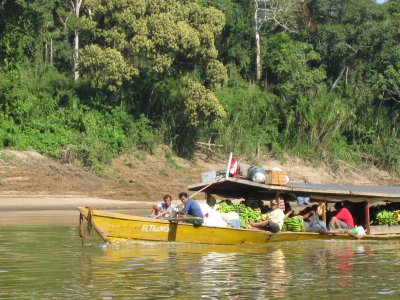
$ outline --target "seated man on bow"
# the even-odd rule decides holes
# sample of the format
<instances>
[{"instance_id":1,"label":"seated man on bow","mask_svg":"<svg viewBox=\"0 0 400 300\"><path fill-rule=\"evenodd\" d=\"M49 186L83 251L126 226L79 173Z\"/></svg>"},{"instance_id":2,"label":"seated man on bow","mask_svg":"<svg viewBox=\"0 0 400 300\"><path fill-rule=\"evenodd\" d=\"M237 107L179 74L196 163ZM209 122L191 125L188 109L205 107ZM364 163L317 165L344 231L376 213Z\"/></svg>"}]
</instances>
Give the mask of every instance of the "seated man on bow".
<instances>
[{"instance_id":1,"label":"seated man on bow","mask_svg":"<svg viewBox=\"0 0 400 300\"><path fill-rule=\"evenodd\" d=\"M158 203L152 206L152 213L155 217L156 218L165 218L172 217L173 213L174 213L178 211L177 207L173 204L172 203L172 197L168 194L163 197L163 202Z\"/></svg>"}]
</instances>

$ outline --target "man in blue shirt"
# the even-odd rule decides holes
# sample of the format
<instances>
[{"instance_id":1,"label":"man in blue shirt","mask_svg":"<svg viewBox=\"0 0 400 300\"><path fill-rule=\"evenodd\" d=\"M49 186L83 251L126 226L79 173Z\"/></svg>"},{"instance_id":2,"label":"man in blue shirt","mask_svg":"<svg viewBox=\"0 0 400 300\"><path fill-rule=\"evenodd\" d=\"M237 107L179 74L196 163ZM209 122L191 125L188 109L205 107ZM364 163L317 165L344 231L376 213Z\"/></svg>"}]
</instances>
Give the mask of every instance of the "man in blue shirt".
<instances>
[{"instance_id":1,"label":"man in blue shirt","mask_svg":"<svg viewBox=\"0 0 400 300\"><path fill-rule=\"evenodd\" d=\"M203 222L203 214L201 209L198 203L193 199L189 199L189 195L185 192L181 192L179 195L179 199L181 200L184 205L183 209L177 213L183 216L183 221L189 223L191 223L195 225L201 225Z\"/></svg>"}]
</instances>

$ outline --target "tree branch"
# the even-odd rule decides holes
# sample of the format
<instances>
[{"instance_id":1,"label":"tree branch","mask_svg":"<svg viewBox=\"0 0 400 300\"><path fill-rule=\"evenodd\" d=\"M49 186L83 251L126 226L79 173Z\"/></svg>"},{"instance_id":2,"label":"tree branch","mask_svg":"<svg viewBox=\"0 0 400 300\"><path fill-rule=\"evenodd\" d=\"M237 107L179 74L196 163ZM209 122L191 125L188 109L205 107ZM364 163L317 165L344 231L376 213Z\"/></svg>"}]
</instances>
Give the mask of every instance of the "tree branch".
<instances>
[{"instance_id":1,"label":"tree branch","mask_svg":"<svg viewBox=\"0 0 400 300\"><path fill-rule=\"evenodd\" d=\"M1 9L4 10L4 6L7 2L7 0L2 0L1 5Z\"/></svg>"},{"instance_id":2,"label":"tree branch","mask_svg":"<svg viewBox=\"0 0 400 300\"><path fill-rule=\"evenodd\" d=\"M56 10L56 14L57 14L60 20L64 27L65 30L67 27L67 23L69 18L72 13L71 10L68 16L66 17L65 21L64 21L58 11L59 10Z\"/></svg>"},{"instance_id":3,"label":"tree branch","mask_svg":"<svg viewBox=\"0 0 400 300\"><path fill-rule=\"evenodd\" d=\"M331 93L336 86L338 82L341 78L343 76L344 72L345 71L347 66L344 66L339 74L339 75L333 84L330 90Z\"/></svg>"}]
</instances>

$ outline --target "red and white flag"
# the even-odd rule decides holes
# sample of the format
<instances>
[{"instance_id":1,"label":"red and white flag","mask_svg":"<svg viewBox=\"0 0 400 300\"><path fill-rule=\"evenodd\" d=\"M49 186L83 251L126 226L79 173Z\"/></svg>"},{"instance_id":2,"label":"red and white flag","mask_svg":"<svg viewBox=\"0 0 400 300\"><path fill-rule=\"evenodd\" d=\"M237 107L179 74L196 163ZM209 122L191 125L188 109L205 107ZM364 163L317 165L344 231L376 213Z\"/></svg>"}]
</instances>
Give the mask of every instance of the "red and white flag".
<instances>
[{"instance_id":1,"label":"red and white flag","mask_svg":"<svg viewBox=\"0 0 400 300\"><path fill-rule=\"evenodd\" d=\"M231 174L234 178L237 173L238 173L239 169L240 169L239 164L235 157L232 156L231 162L229 170L230 176Z\"/></svg>"},{"instance_id":2,"label":"red and white flag","mask_svg":"<svg viewBox=\"0 0 400 300\"><path fill-rule=\"evenodd\" d=\"M239 176L240 166L238 162L235 157L234 157L231 152L228 162L228 167L227 178L228 176L233 177L237 177Z\"/></svg>"}]
</instances>

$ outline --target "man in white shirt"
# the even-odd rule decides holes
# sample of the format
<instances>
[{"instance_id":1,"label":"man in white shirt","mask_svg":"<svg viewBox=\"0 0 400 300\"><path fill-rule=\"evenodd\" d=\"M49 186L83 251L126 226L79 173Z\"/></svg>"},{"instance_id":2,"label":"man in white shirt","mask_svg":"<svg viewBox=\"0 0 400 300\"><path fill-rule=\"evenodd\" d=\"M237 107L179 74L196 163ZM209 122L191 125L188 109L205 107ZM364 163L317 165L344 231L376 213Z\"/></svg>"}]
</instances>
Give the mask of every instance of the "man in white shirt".
<instances>
[{"instance_id":1,"label":"man in white shirt","mask_svg":"<svg viewBox=\"0 0 400 300\"><path fill-rule=\"evenodd\" d=\"M277 233L278 232L282 229L285 216L284 212L279 208L278 201L274 199L270 202L271 207L271 211L264 215L263 216L264 220L260 222L256 223L248 222L247 224L247 228L250 229L256 229L269 231L273 233Z\"/></svg>"},{"instance_id":2,"label":"man in white shirt","mask_svg":"<svg viewBox=\"0 0 400 300\"><path fill-rule=\"evenodd\" d=\"M172 197L169 195L165 195L163 198L164 201L157 204L153 205L153 210L152 214L159 217L170 217L170 214L174 212L178 211L178 210L174 204L172 204Z\"/></svg>"}]
</instances>

